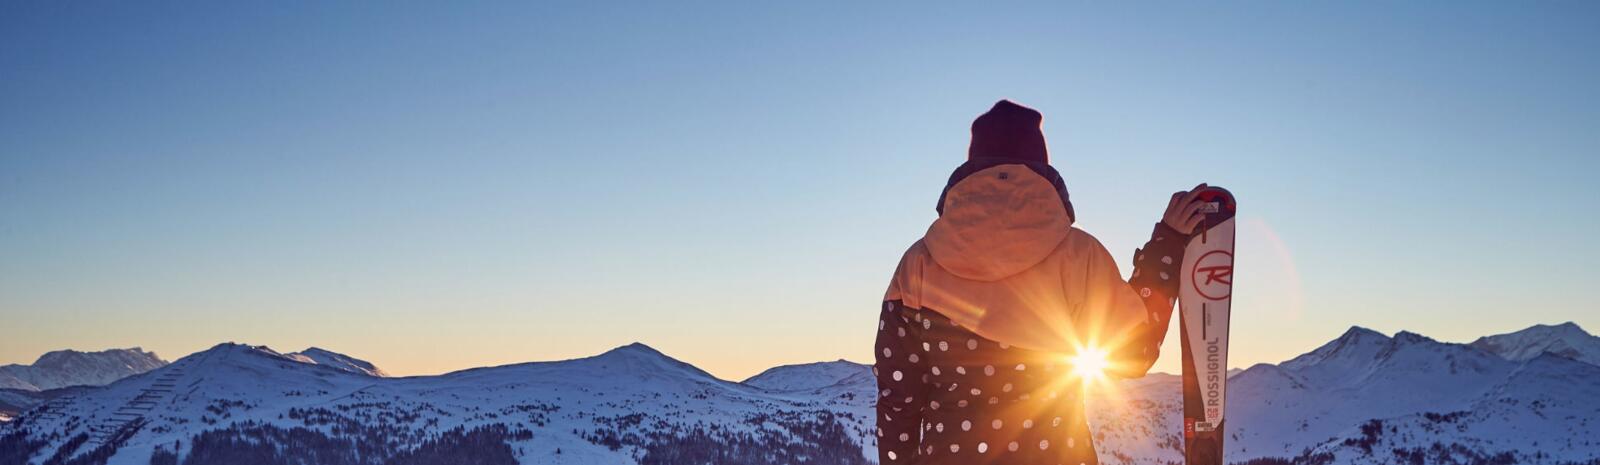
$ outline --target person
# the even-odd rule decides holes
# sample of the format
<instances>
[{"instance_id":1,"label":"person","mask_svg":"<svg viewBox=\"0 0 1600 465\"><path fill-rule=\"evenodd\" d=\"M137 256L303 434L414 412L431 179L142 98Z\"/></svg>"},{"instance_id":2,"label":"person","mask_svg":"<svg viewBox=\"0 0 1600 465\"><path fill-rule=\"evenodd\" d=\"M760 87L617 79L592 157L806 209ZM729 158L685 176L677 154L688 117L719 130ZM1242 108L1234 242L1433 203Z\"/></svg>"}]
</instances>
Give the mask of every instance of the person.
<instances>
[{"instance_id":1,"label":"person","mask_svg":"<svg viewBox=\"0 0 1600 465\"><path fill-rule=\"evenodd\" d=\"M1131 280L1124 282L1110 253L1090 234L1072 226L1076 217L1061 175L1050 165L1039 111L1003 99L972 123L968 160L953 172L937 204L938 218L903 255L885 295L876 338L874 371L878 382L876 432L880 464L1096 464L1097 458L1084 412L1081 386L1088 373L1074 374L1068 358L1091 353L1108 353L1110 376L1141 377L1156 360L1171 315L1185 243L1203 217L1193 195L1206 185L1173 194L1148 243L1136 252Z\"/></svg>"}]
</instances>

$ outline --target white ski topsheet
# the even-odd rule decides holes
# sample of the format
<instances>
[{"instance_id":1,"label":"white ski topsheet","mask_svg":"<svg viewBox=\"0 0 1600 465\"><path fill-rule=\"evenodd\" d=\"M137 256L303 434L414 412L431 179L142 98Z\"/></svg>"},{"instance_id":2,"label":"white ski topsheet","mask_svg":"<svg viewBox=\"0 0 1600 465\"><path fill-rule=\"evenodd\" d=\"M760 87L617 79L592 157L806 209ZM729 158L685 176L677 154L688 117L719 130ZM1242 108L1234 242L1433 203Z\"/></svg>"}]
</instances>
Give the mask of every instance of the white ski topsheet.
<instances>
[{"instance_id":1,"label":"white ski topsheet","mask_svg":"<svg viewBox=\"0 0 1600 465\"><path fill-rule=\"evenodd\" d=\"M1184 331L1187 331L1189 355L1192 359L1204 407L1204 418L1195 421L1195 431L1212 431L1221 423L1225 409L1225 398L1227 370L1228 333L1232 283L1235 219L1230 218L1194 237L1187 246L1181 271L1184 279L1179 291L1180 311L1184 313Z\"/></svg>"}]
</instances>

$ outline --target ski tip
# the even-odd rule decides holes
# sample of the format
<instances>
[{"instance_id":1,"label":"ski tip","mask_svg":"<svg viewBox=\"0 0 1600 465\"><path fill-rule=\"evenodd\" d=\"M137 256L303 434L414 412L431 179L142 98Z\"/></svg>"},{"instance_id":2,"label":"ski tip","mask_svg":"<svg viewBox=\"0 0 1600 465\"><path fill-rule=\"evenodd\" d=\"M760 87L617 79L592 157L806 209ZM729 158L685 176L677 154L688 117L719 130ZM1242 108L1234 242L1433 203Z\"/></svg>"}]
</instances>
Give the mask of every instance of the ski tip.
<instances>
[{"instance_id":1,"label":"ski tip","mask_svg":"<svg viewBox=\"0 0 1600 465\"><path fill-rule=\"evenodd\" d=\"M1213 202L1218 202L1222 208L1227 211L1233 211L1237 208L1235 198L1231 192L1226 189L1221 187L1209 185L1202 190L1197 197L1200 201Z\"/></svg>"},{"instance_id":2,"label":"ski tip","mask_svg":"<svg viewBox=\"0 0 1600 465\"><path fill-rule=\"evenodd\" d=\"M1225 188L1214 186L1207 186L1199 191L1196 199L1202 203L1200 211L1205 214L1205 218L1200 227L1204 230L1214 227L1234 217L1236 213L1236 204L1233 194Z\"/></svg>"}]
</instances>

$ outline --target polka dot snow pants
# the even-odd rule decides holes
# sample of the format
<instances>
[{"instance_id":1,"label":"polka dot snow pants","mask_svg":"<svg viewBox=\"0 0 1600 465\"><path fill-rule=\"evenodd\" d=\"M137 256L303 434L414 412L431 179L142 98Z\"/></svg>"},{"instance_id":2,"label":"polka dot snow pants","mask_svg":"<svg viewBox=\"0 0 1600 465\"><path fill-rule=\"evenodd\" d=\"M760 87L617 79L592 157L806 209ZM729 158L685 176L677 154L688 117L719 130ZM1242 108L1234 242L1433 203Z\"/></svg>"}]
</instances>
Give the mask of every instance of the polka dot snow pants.
<instances>
[{"instance_id":1,"label":"polka dot snow pants","mask_svg":"<svg viewBox=\"0 0 1600 465\"><path fill-rule=\"evenodd\" d=\"M882 312L877 335L875 372L880 390L876 409L880 464L964 464L1076 465L1097 463L1077 384L1067 384L1067 366L1056 356L1012 347L982 338L931 310L904 308L899 301L889 301Z\"/></svg>"}]
</instances>

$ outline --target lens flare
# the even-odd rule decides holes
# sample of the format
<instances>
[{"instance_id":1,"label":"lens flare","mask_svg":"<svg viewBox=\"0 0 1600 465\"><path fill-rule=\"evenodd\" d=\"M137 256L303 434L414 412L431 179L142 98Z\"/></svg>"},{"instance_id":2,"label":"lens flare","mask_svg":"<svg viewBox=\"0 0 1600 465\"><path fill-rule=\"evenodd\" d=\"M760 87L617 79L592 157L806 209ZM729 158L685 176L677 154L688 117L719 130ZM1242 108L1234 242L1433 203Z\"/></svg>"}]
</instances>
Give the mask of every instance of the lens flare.
<instances>
[{"instance_id":1,"label":"lens flare","mask_svg":"<svg viewBox=\"0 0 1600 465\"><path fill-rule=\"evenodd\" d=\"M1068 361L1072 366L1072 374L1083 380L1098 380L1104 378L1106 370L1110 364L1108 354L1103 350L1092 347L1085 347L1075 354L1068 357Z\"/></svg>"}]
</instances>

